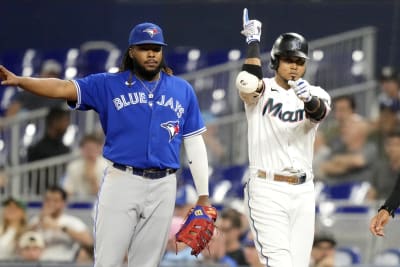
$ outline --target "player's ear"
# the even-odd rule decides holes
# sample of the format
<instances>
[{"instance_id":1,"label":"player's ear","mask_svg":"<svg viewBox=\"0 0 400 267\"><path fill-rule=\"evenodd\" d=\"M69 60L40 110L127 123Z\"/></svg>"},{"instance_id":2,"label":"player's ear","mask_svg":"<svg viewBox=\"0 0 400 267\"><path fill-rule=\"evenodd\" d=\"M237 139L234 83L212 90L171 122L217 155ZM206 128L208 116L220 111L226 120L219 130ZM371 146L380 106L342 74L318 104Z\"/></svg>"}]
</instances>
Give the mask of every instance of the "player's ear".
<instances>
[{"instance_id":1,"label":"player's ear","mask_svg":"<svg viewBox=\"0 0 400 267\"><path fill-rule=\"evenodd\" d=\"M129 46L128 54L129 52L129 56L132 60L134 57L134 48L132 45L130 48Z\"/></svg>"}]
</instances>

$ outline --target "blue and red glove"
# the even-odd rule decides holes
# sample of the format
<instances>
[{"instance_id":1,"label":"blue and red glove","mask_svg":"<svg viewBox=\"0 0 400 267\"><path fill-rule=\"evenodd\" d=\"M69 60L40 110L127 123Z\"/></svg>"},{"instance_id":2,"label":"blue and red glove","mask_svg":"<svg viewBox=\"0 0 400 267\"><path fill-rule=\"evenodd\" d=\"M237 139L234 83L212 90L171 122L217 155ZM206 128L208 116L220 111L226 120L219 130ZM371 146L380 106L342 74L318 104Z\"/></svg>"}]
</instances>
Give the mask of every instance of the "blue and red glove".
<instances>
[{"instance_id":1,"label":"blue and red glove","mask_svg":"<svg viewBox=\"0 0 400 267\"><path fill-rule=\"evenodd\" d=\"M198 205L189 211L189 212L184 223L181 228L176 234L176 242L182 242L192 248L191 254L197 257L208 245L214 233L215 226L215 222L217 218L217 211L214 207L210 206L202 206Z\"/></svg>"}]
</instances>

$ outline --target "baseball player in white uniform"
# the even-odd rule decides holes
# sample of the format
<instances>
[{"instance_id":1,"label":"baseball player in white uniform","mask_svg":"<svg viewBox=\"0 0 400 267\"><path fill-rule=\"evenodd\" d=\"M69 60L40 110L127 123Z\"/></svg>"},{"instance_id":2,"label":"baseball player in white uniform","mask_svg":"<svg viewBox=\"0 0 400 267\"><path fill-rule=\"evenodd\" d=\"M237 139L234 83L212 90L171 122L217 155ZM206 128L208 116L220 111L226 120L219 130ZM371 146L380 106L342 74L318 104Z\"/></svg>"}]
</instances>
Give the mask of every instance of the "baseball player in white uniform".
<instances>
[{"instance_id":1,"label":"baseball player in white uniform","mask_svg":"<svg viewBox=\"0 0 400 267\"><path fill-rule=\"evenodd\" d=\"M272 48L270 66L275 72L274 78L263 78L260 57L261 22L257 20L248 20L247 8L243 11L243 33L248 44L247 56L241 72L237 75L236 84L241 98L244 102L248 125L248 137L250 173L245 188L245 201L246 211L255 240L255 244L262 262L269 267L308 267L314 234L315 198L312 165L314 140L319 123L326 117L330 110L330 96L322 88L311 85L301 77L305 74L308 49L308 45L304 37L296 33L284 33L277 38Z\"/></svg>"}]
</instances>

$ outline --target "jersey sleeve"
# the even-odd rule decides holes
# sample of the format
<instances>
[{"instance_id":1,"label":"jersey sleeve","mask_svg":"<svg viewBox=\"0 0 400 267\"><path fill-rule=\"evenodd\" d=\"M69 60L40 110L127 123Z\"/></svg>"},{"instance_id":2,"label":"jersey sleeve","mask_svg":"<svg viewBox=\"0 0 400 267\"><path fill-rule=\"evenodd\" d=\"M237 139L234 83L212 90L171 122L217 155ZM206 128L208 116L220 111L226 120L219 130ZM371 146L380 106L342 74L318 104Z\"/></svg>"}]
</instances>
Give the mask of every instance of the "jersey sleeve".
<instances>
[{"instance_id":1,"label":"jersey sleeve","mask_svg":"<svg viewBox=\"0 0 400 267\"><path fill-rule=\"evenodd\" d=\"M77 93L77 101L73 102L69 101L67 102L70 108L80 110L88 110L93 109L97 111L102 108L102 103L104 90L103 90L105 82L105 74L99 73L100 74L95 74L87 76L83 78L74 80L72 81L76 87Z\"/></svg>"},{"instance_id":2,"label":"jersey sleeve","mask_svg":"<svg viewBox=\"0 0 400 267\"><path fill-rule=\"evenodd\" d=\"M323 89L321 87L317 87L313 86L312 88L311 86L311 95L316 96L324 101L327 106L329 109L330 111L331 105L331 98L329 94Z\"/></svg>"},{"instance_id":3,"label":"jersey sleeve","mask_svg":"<svg viewBox=\"0 0 400 267\"><path fill-rule=\"evenodd\" d=\"M188 105L185 122L183 129L183 137L185 138L189 137L203 133L206 129L202 116L199 106L198 101L193 88L188 84L186 85L189 87L188 94Z\"/></svg>"}]
</instances>

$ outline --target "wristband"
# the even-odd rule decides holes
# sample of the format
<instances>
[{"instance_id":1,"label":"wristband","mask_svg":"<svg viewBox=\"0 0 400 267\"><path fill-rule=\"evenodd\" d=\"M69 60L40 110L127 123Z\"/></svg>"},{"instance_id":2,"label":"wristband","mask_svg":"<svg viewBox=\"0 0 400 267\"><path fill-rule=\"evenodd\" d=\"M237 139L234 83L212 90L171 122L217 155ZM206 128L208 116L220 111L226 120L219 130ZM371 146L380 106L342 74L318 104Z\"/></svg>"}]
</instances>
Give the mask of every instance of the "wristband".
<instances>
[{"instance_id":1,"label":"wristband","mask_svg":"<svg viewBox=\"0 0 400 267\"><path fill-rule=\"evenodd\" d=\"M248 45L247 53L246 58L260 58L260 48L259 43L258 41L254 41L249 44Z\"/></svg>"},{"instance_id":2,"label":"wristband","mask_svg":"<svg viewBox=\"0 0 400 267\"><path fill-rule=\"evenodd\" d=\"M394 218L394 214L395 210L386 205L382 205L378 210L378 212L382 210L386 210L389 214L391 216Z\"/></svg>"}]
</instances>

